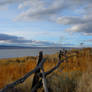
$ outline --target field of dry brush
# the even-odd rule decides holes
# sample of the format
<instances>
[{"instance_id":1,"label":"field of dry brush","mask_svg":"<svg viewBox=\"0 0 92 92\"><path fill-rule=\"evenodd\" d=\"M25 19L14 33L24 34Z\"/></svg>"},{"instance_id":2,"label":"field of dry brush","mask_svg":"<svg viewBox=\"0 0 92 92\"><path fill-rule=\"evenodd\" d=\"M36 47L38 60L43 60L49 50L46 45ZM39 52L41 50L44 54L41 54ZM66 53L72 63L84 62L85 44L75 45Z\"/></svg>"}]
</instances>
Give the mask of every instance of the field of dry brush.
<instances>
[{"instance_id":1,"label":"field of dry brush","mask_svg":"<svg viewBox=\"0 0 92 92\"><path fill-rule=\"evenodd\" d=\"M75 55L76 54L78 56L75 56L69 59L60 65L60 67L54 72L47 77L48 85L52 92L92 92L92 49L90 48L86 48L84 49L78 49L76 50L74 49L70 51L68 51L67 56ZM31 56L29 57L12 58L10 59L0 59L0 88L2 88L6 85L20 78L28 72L35 68L36 66L36 62L38 59L38 57L33 57ZM30 92L32 80L33 79L33 75L27 79L24 83L17 86L13 89L12 88L11 92ZM47 61L44 65L45 72L46 71L50 69L57 64L58 60L58 53L51 55L46 55L43 57L47 57ZM39 92L42 92L43 90L43 88L39 89Z\"/></svg>"}]
</instances>

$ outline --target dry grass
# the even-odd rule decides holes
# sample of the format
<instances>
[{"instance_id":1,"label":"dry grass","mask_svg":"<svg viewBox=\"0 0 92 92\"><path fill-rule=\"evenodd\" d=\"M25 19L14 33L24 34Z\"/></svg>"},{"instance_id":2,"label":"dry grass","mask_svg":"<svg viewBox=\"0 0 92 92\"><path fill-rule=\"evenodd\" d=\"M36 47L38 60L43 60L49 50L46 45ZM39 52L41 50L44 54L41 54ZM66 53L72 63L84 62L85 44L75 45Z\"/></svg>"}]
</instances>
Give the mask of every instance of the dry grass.
<instances>
[{"instance_id":1,"label":"dry grass","mask_svg":"<svg viewBox=\"0 0 92 92\"><path fill-rule=\"evenodd\" d=\"M74 54L75 51L77 56L74 56L74 57L67 60L67 62L65 62L54 72L47 77L48 85L49 89L53 92L92 92L92 67L91 69L92 63L92 49L88 48L87 49L77 50L71 50L67 55L69 56ZM0 88L2 88L6 85L16 80L21 77L28 72L32 70L36 66L36 62L38 58L39 57L20 57L22 58L18 58L6 59L0 60ZM31 76L22 84L21 84L9 91L7 92L30 92L33 76ZM45 64L44 65L45 71L46 71L50 69L57 64L58 58L58 53L56 54L43 56L48 58ZM41 91L42 90L38 91L41 92Z\"/></svg>"},{"instance_id":2,"label":"dry grass","mask_svg":"<svg viewBox=\"0 0 92 92\"><path fill-rule=\"evenodd\" d=\"M76 92L92 92L92 72L88 73L87 71L86 73L84 73L80 79L79 81L78 79L78 83L76 84L78 84L76 88Z\"/></svg>"}]
</instances>

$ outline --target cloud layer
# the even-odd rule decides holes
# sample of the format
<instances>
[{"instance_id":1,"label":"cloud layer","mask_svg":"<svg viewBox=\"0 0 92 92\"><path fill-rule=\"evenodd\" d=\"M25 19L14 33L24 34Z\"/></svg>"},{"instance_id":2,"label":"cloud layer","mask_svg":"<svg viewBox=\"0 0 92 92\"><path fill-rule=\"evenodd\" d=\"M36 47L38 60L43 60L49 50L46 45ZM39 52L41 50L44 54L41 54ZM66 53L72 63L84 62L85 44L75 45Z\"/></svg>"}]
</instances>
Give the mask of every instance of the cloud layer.
<instances>
[{"instance_id":1,"label":"cloud layer","mask_svg":"<svg viewBox=\"0 0 92 92\"><path fill-rule=\"evenodd\" d=\"M49 21L54 22L59 24L67 26L66 25L70 26L64 31L73 32L78 32L83 34L84 35L92 35L92 9L91 11L92 7L92 0L0 0L0 5L2 6L9 5L9 6L16 3L17 5L17 10L20 11L19 15L13 20L18 21L42 21L40 20L45 21ZM27 43L31 41L29 40L30 41L23 39L25 38L17 38L16 40L9 40L10 42L14 42L14 41L18 43L18 42L22 43L26 42ZM17 37L13 38L15 39Z\"/></svg>"},{"instance_id":2,"label":"cloud layer","mask_svg":"<svg viewBox=\"0 0 92 92\"><path fill-rule=\"evenodd\" d=\"M88 35L92 35L92 9L91 11L92 7L92 0L65 0L67 1L63 0L53 0L49 1L43 0L45 1L41 0L25 0L18 5L18 9L23 10L25 9L25 11L21 12L16 18L15 20L19 20L32 21L45 20L52 21L57 23L66 25L70 25L70 28L66 29L69 31L74 32L82 32L84 34ZM64 15L65 10L67 13L67 15ZM70 15L69 17L69 10L71 14L72 13L71 17ZM75 15L72 14L76 13L75 14Z\"/></svg>"},{"instance_id":3,"label":"cloud layer","mask_svg":"<svg viewBox=\"0 0 92 92\"><path fill-rule=\"evenodd\" d=\"M0 44L5 44L6 43L11 45L15 44L13 45L18 45L31 46L61 46L61 44L58 44L45 41L39 41L27 40L22 37L15 36L6 34L0 34Z\"/></svg>"},{"instance_id":4,"label":"cloud layer","mask_svg":"<svg viewBox=\"0 0 92 92\"><path fill-rule=\"evenodd\" d=\"M26 44L27 43L31 43L33 41L31 40L26 40L22 37L14 36L6 34L0 34L0 41L6 42L9 43L18 43L16 44L21 43L19 44L23 43Z\"/></svg>"},{"instance_id":5,"label":"cloud layer","mask_svg":"<svg viewBox=\"0 0 92 92\"><path fill-rule=\"evenodd\" d=\"M24 20L22 19L27 20L33 21L31 20L40 20L38 19L42 20L40 19L45 20L53 20L53 16L58 16L56 17L60 16L60 15L63 11L71 9L74 9L83 3L78 0L73 1L75 0L66 0L66 2L63 0L53 0L49 1L47 0L47 3L46 0L42 1L44 0L28 0L30 1L25 1L18 6L19 9L28 8L20 14L16 19L17 20Z\"/></svg>"}]
</instances>

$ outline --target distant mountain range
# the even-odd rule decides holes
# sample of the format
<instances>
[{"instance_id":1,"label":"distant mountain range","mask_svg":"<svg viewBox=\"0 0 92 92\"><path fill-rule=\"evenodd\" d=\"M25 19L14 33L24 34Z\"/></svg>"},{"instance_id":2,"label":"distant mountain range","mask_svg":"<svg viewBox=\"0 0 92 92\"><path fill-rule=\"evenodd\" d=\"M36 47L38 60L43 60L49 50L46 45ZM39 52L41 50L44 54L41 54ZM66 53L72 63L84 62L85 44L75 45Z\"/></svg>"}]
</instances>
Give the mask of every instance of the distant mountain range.
<instances>
[{"instance_id":1,"label":"distant mountain range","mask_svg":"<svg viewBox=\"0 0 92 92\"><path fill-rule=\"evenodd\" d=\"M0 49L18 49L25 48L29 48L31 47L19 46L12 46L4 45L0 45Z\"/></svg>"},{"instance_id":2,"label":"distant mountain range","mask_svg":"<svg viewBox=\"0 0 92 92\"><path fill-rule=\"evenodd\" d=\"M49 48L56 48L54 49L59 48L64 48L68 49L71 48L75 48L73 47L42 47L30 46L32 47L24 46L14 46L4 45L0 45L0 49L39 49L42 48L42 49L46 48L44 49Z\"/></svg>"}]
</instances>

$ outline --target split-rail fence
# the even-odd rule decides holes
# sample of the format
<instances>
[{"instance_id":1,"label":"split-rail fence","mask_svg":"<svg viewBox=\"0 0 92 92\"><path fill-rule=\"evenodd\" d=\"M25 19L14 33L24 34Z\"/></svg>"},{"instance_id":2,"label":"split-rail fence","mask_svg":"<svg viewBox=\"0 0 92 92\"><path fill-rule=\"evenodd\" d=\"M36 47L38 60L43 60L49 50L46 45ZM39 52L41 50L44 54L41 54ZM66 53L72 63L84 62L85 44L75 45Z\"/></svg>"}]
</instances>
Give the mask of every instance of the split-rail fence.
<instances>
[{"instance_id":1,"label":"split-rail fence","mask_svg":"<svg viewBox=\"0 0 92 92\"><path fill-rule=\"evenodd\" d=\"M54 67L48 71L46 72L44 72L43 64L45 63L46 59L47 58L43 58L43 53L41 50L39 53L39 58L37 64L37 66L31 71L26 74L21 78L12 83L5 86L4 88L0 89L0 92L7 92L7 90L9 90L13 88L17 85L23 83L27 78L33 74L34 74L34 79L33 77L31 92L37 92L37 90L43 86L45 92L49 92L47 85L46 77L57 69L60 65L62 63L66 60L67 62L67 59L72 57L76 55L66 56L66 52L63 52L60 50L58 58L59 58L59 60L55 67ZM64 56L66 57L62 59L63 56Z\"/></svg>"}]
</instances>

